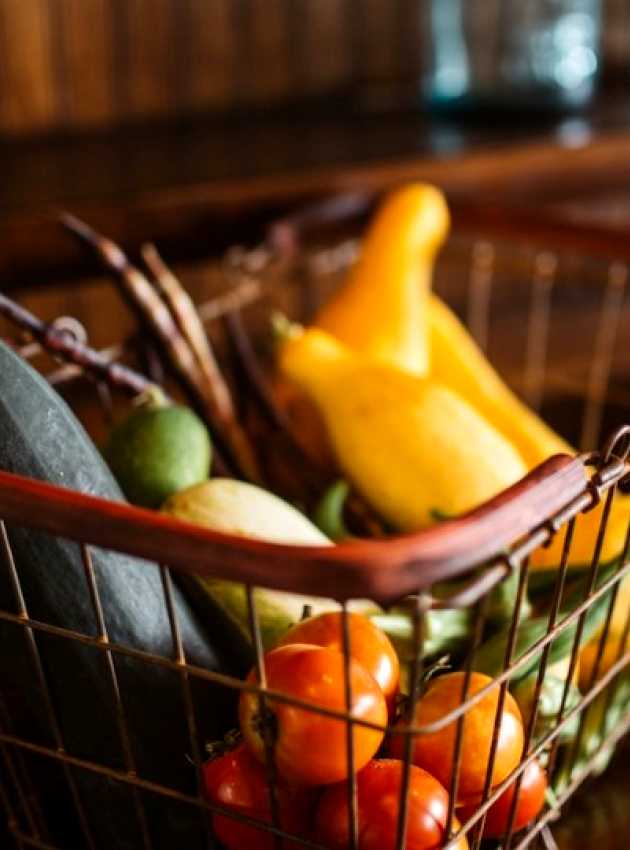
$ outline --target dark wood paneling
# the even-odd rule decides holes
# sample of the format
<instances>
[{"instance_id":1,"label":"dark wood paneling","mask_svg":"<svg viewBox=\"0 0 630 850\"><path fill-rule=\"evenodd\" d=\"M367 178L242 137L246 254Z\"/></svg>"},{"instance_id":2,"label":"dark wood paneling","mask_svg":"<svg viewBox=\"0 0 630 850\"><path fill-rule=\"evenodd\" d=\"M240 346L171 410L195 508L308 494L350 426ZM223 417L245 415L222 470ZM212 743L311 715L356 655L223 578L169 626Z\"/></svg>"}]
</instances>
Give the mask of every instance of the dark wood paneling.
<instances>
[{"instance_id":1,"label":"dark wood paneling","mask_svg":"<svg viewBox=\"0 0 630 850\"><path fill-rule=\"evenodd\" d=\"M401 89L413 90L422 65L422 27L430 0L0 0L0 133L31 133L115 124L124 121L254 105L266 106L351 90L379 102ZM626 67L630 51L630 10L626 0L603 0L608 20L604 42L608 59L618 67ZM466 0L466 7L486 30L497 19L503 0Z\"/></svg>"},{"instance_id":2,"label":"dark wood paneling","mask_svg":"<svg viewBox=\"0 0 630 850\"><path fill-rule=\"evenodd\" d=\"M0 94L0 129L15 132L46 129L56 123L61 115L59 91L53 59L50 6L46 0L3 0L0 4L0 45L2 90Z\"/></svg>"}]
</instances>

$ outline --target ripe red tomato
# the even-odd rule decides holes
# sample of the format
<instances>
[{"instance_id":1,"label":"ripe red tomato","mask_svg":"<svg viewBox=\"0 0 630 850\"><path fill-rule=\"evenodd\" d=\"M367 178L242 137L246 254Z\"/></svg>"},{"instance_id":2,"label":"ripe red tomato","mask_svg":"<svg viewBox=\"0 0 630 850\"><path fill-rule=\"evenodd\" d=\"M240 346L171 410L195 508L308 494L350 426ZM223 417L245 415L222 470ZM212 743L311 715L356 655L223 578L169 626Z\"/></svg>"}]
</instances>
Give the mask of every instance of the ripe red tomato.
<instances>
[{"instance_id":1,"label":"ripe red tomato","mask_svg":"<svg viewBox=\"0 0 630 850\"><path fill-rule=\"evenodd\" d=\"M382 689L390 711L394 706L400 678L400 667L398 657L388 637L372 623L370 619L360 614L350 613L348 617L351 656L365 667L373 676ZM323 646L343 652L343 621L341 612L328 612L307 619L297 624L287 632L280 642L280 645L299 643Z\"/></svg>"},{"instance_id":2,"label":"ripe red tomato","mask_svg":"<svg viewBox=\"0 0 630 850\"><path fill-rule=\"evenodd\" d=\"M276 735L274 755L278 771L284 778L297 784L312 785L328 784L345 779L349 773L346 755L347 724L343 720L325 716L314 710L295 707L280 701L268 700L268 707L275 719ZM336 650L311 645L293 644L275 648L264 657L268 688L307 701L313 705L345 712L344 656ZM354 717L384 726L387 722L387 709L383 693L371 675L355 659L350 659L350 680L352 695L352 712ZM240 698L239 709L240 726L246 741L259 760L264 761L264 742L260 730L258 698L256 694L243 691ZM355 770L359 770L372 758L382 742L383 731L355 725L353 730ZM248 681L256 681L253 671Z\"/></svg>"},{"instance_id":3,"label":"ripe red tomato","mask_svg":"<svg viewBox=\"0 0 630 850\"><path fill-rule=\"evenodd\" d=\"M516 833L528 825L539 813L543 808L547 786L547 778L544 770L538 761L534 759L524 771L518 798L512 832ZM490 808L486 816L483 835L488 838L500 838L507 832L516 782L513 782ZM465 804L458 812L463 823L477 810L479 802L475 804Z\"/></svg>"},{"instance_id":4,"label":"ripe red tomato","mask_svg":"<svg viewBox=\"0 0 630 850\"><path fill-rule=\"evenodd\" d=\"M458 791L458 800L475 799L482 795L488 764L500 687L497 685L465 713ZM432 774L448 789L451 781L457 724L455 720L438 731L414 737L412 761ZM523 748L524 737L521 717L518 705L510 694L506 693L500 724L500 728L491 786L499 785L519 763ZM431 724L445 716L460 705L464 673L456 672L436 678L417 704L413 723L419 727ZM493 681L485 674L473 673L470 682L469 695L474 694ZM391 745L392 756L401 757L404 750L404 736L394 734Z\"/></svg>"},{"instance_id":5,"label":"ripe red tomato","mask_svg":"<svg viewBox=\"0 0 630 850\"><path fill-rule=\"evenodd\" d=\"M206 792L209 801L233 810L237 813L268 824L272 824L271 805L264 767L254 758L243 744L221 757L206 763L203 768ZM212 824L216 835L228 850L275 850L274 835L256 827L241 823L224 815L212 814ZM303 837L308 833L312 796L309 791L289 787L286 783L278 783L278 796L280 825L283 830ZM284 844L287 850L296 850L300 845L288 841Z\"/></svg>"},{"instance_id":6,"label":"ripe red tomato","mask_svg":"<svg viewBox=\"0 0 630 850\"><path fill-rule=\"evenodd\" d=\"M396 846L398 816L404 764L396 759L372 760L357 776L358 850L393 850ZM448 794L439 782L425 771L412 765L410 772L407 821L406 850L433 850L445 844L445 830L448 808ZM316 813L316 827L317 839L330 850L346 850L350 845L350 826L346 783L342 783L325 790ZM469 844L463 835L456 845L457 850L467 850ZM459 828L455 821L454 828Z\"/></svg>"}]
</instances>

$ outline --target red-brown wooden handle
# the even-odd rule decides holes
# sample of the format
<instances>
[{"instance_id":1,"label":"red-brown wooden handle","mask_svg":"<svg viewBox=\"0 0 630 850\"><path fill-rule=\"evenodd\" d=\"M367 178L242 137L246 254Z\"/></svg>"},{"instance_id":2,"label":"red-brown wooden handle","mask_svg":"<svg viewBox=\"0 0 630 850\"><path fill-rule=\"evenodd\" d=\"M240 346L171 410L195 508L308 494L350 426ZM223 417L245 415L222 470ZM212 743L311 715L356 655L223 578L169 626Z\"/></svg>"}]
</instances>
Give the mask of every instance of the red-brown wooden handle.
<instances>
[{"instance_id":1,"label":"red-brown wooden handle","mask_svg":"<svg viewBox=\"0 0 630 850\"><path fill-rule=\"evenodd\" d=\"M543 524L586 490L587 476L581 459L557 454L508 490L468 514L420 532L381 540L359 540L328 547L282 545L218 533L154 512L94 497L0 471L0 517L5 521L164 563L186 573L211 576L312 595L322 595L340 599L369 598L386 603L458 575L501 555L517 540Z\"/></svg>"}]
</instances>

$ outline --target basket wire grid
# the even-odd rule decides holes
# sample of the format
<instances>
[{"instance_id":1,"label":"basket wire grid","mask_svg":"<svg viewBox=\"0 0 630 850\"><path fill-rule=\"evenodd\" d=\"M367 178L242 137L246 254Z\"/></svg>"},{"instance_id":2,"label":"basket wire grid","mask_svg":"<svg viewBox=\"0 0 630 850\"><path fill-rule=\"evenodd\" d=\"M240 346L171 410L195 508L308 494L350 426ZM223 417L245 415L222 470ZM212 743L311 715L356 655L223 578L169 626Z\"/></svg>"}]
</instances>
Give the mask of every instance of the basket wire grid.
<instances>
[{"instance_id":1,"label":"basket wire grid","mask_svg":"<svg viewBox=\"0 0 630 850\"><path fill-rule=\"evenodd\" d=\"M66 850L51 837L40 787L31 776L26 757L31 754L60 764L73 804L82 846L94 850L99 847L76 779L84 770L128 787L138 824L139 845L145 850L158 846L145 806L148 794L196 808L208 846L219 847L212 830L213 813L268 831L280 848L288 838L294 846L321 847L314 839L284 832L280 817L272 732L265 733L266 768L271 805L271 824L208 802L203 789L204 744L193 689L194 681L257 694L263 718L271 700L329 716L347 724L349 848L359 848L353 726L392 730L351 716L349 599L359 574L356 570L336 594L327 586L324 592L339 599L342 615L346 711L328 710L268 689L254 585L264 584L248 563L233 576L229 563L222 575L247 581L247 605L257 682L250 682L189 663L173 599L171 570L212 573L222 554L221 546L207 561L201 544L212 550L217 536L198 534L196 556L190 559L191 528L132 508L119 508L115 527L98 500L82 495L64 505L63 490L0 472L0 545L16 601L16 610L0 610L0 620L23 630L52 734L50 746L15 734L0 688L0 797L16 847ZM562 789L524 833L514 834L515 800L502 850L522 850L540 840L553 847L549 827L567 800L592 771L598 757L613 746L630 727L630 713L624 713L610 729L605 722L629 660L630 611L613 664L599 676L620 584L629 572L630 528L616 570L600 583L601 555L614 494L628 481L630 428L620 428L600 452L546 464L525 487L516 486L506 502L513 519L523 506L536 508L512 534L497 535L492 548L460 558L449 574L467 577L466 585L444 601L432 593L444 563L424 572L420 541L413 557L402 557L411 577L398 596L413 596L409 608L414 642L406 727L395 733L404 735L404 763L395 847L405 847L409 779L413 738L457 723L444 850L454 850L465 832L472 850L480 848L487 809L513 781L518 792L524 770L536 757L546 753L549 776L562 769L568 777ZM49 682L55 671L45 669L38 643L43 634L91 647L103 656L119 733L123 767L112 767L69 752ZM171 671L179 679L188 732L192 787L183 790L142 777L134 756L134 731L130 728L117 664L122 657ZM157 557L164 540L170 542L159 570L173 649L171 657L110 641L91 553L93 545L106 546L109 539L112 547L142 557ZM94 617L95 633L88 634L31 618L8 537L11 524L24 525L76 541ZM276 275L300 277L299 306L310 310L356 254L356 242L345 242L330 249L319 248L299 259L299 268L267 249L227 252L223 267L232 287L229 298L211 300L200 309L210 322L274 289ZM460 707L421 729L412 723L425 665L424 644L430 612L445 607L470 609L472 622ZM624 263L596 264L595 279L604 281L586 386L581 445L596 446L604 415L628 273ZM533 407L540 407L545 387L551 320L551 296L561 263L560 256L547 249L528 253L526 341L521 390ZM458 828L455 810L466 712L496 686L500 689L481 807ZM498 786L491 787L500 731L499 720L512 675L539 657L532 711L526 723L523 756L517 768ZM558 534L564 535L561 560L554 579L546 631L525 653L516 655L520 614L530 578L530 555ZM453 254L468 258L467 323L482 348L489 348L492 291L497 284L502 246L487 239L463 241ZM501 671L491 685L470 695L471 675L487 621L489 592L499 583L516 574L518 585ZM575 629L564 691L555 722L542 737L536 735L537 710L554 640L569 629ZM562 611L563 594L573 574L569 566L575 529L582 515L603 501L604 507L589 566L584 571L584 598L568 613ZM583 629L590 608L603 600L607 606L589 686L577 704L569 705L569 690L578 663ZM583 737L588 734L589 709L598 698L605 701L598 729L600 744L585 762L578 759ZM467 528L493 520L506 506L501 498L469 515ZM81 370L63 365L49 376L61 386L81 379ZM560 745L561 732L578 719L578 730L571 745ZM288 590L287 579L275 580L270 556L269 585ZM296 549L294 573L312 556ZM389 586L375 602L391 603L396 596ZM36 356L40 348L34 342L22 348L23 356ZM291 559L290 547L270 547L272 553ZM316 296L305 280L325 283ZM524 501L541 493L546 505ZM396 546L379 540L373 547ZM583 474L586 465L594 469L592 476ZM296 579L296 592L306 590ZM349 566L341 557L340 571Z\"/></svg>"}]
</instances>

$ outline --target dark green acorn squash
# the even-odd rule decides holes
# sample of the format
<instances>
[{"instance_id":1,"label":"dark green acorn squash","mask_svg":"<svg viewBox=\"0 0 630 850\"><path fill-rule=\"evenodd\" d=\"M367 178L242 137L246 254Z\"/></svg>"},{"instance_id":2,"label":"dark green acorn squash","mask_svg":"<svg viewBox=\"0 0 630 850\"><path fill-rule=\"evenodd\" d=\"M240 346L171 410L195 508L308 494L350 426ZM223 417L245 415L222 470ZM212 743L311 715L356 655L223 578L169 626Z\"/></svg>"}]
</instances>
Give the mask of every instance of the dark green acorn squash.
<instances>
[{"instance_id":1,"label":"dark green acorn squash","mask_svg":"<svg viewBox=\"0 0 630 850\"><path fill-rule=\"evenodd\" d=\"M122 500L122 495L103 459L68 406L41 376L0 341L0 469L112 500ZM39 632L35 634L66 749L70 754L119 769L125 767L111 684L103 654L95 648ZM194 794L196 775L189 759L190 747L179 674L149 664L117 655L115 662L130 729L133 753L140 776ZM8 530L30 618L95 636L96 626L78 544L12 525ZM158 567L124 555L93 549L93 560L110 641L172 658L173 649ZM55 743L23 628L0 620L0 723L27 739L53 747ZM130 787L83 769L72 769L99 850L135 850L142 845ZM174 587L175 603L188 660L208 669L242 675L242 657L227 645L221 625L201 620L178 587ZM61 765L25 753L26 765L35 778L47 819L52 825L52 840L69 847L83 846L75 817ZM194 807L142 792L154 846L165 850L205 848L201 818ZM197 720L201 741L219 738L234 721L234 694L208 683L195 681L193 685ZM0 610L17 611L7 569L0 556Z\"/></svg>"}]
</instances>

